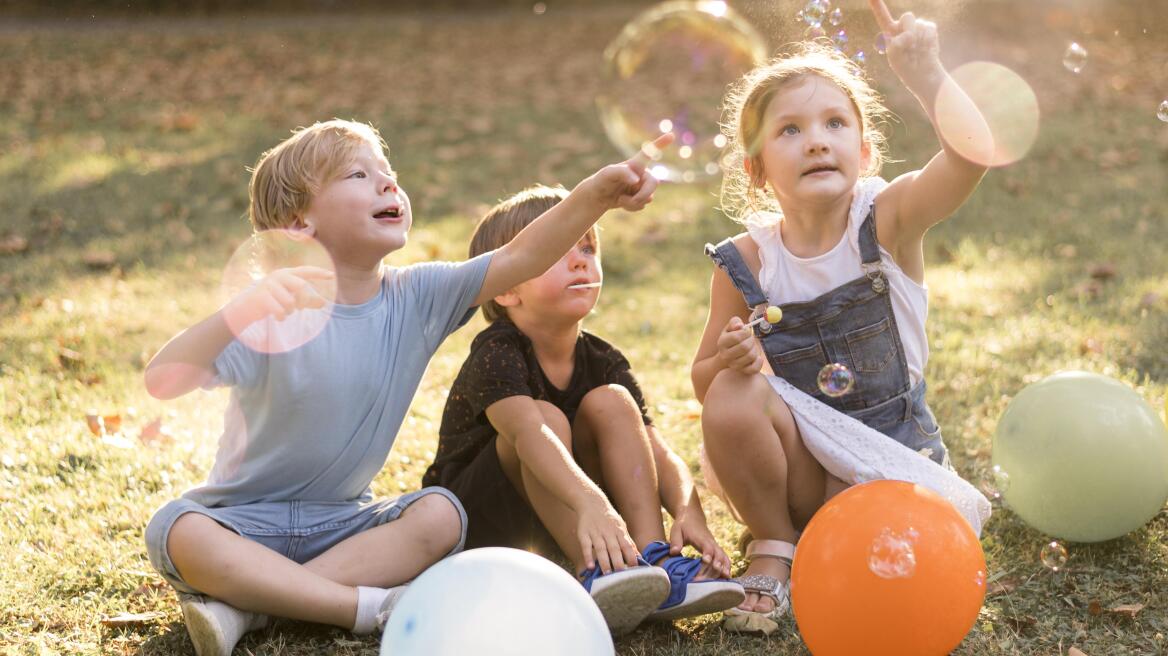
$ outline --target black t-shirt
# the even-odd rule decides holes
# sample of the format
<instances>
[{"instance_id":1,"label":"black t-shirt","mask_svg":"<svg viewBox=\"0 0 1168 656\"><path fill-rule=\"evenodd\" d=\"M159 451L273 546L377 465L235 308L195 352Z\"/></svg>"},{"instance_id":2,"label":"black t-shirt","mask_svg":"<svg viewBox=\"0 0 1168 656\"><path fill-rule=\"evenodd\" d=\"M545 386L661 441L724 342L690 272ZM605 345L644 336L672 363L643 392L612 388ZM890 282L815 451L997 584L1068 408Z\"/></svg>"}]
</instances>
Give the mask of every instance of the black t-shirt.
<instances>
[{"instance_id":1,"label":"black t-shirt","mask_svg":"<svg viewBox=\"0 0 1168 656\"><path fill-rule=\"evenodd\" d=\"M572 424L582 398L594 388L610 384L620 384L628 390L640 409L645 425L652 425L644 398L627 360L615 347L594 335L582 330L576 343L574 368L567 389L558 389L548 380L539 364L531 341L510 321L501 319L494 322L474 338L470 352L449 392L440 427L440 438L435 460L423 477L423 486L448 485L498 434L487 418L486 409L493 404L511 396L526 396L551 403L561 410Z\"/></svg>"}]
</instances>

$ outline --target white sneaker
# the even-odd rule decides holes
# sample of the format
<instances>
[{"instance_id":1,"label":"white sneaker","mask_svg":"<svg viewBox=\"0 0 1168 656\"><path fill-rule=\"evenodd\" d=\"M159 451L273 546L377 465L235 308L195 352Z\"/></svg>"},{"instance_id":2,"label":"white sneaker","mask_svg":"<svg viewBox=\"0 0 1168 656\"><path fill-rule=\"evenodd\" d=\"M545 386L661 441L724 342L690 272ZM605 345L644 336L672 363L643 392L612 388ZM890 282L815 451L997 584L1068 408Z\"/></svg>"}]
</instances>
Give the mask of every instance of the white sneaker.
<instances>
[{"instance_id":1,"label":"white sneaker","mask_svg":"<svg viewBox=\"0 0 1168 656\"><path fill-rule=\"evenodd\" d=\"M212 598L201 595L179 594L179 600L185 623L197 656L229 656L237 643L244 633L268 626L269 616L243 611Z\"/></svg>"},{"instance_id":2,"label":"white sneaker","mask_svg":"<svg viewBox=\"0 0 1168 656\"><path fill-rule=\"evenodd\" d=\"M598 569L587 571L583 584L599 608L612 634L618 636L631 632L644 620L661 605L670 593L671 586L668 574L661 568L650 566L646 564L620 571L614 571L606 575L600 575Z\"/></svg>"},{"instance_id":3,"label":"white sneaker","mask_svg":"<svg viewBox=\"0 0 1168 656\"><path fill-rule=\"evenodd\" d=\"M388 593L381 605L376 616L376 631L382 632L388 620L401 597L407 589L407 584L399 585L388 589Z\"/></svg>"}]
</instances>

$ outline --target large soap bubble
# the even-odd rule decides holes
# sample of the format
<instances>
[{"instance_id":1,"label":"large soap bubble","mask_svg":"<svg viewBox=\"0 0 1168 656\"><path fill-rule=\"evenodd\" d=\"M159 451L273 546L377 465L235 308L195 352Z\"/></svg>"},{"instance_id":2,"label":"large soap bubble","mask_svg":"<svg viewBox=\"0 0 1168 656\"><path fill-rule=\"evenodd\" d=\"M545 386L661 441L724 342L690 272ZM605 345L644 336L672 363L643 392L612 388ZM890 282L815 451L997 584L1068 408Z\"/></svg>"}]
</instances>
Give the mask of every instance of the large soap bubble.
<instances>
[{"instance_id":1,"label":"large soap bubble","mask_svg":"<svg viewBox=\"0 0 1168 656\"><path fill-rule=\"evenodd\" d=\"M764 40L751 26L719 0L667 2L650 9L626 25L604 53L604 86L596 98L601 118L609 138L627 156L632 156L644 143L669 130L677 136L674 145L662 152L651 170L657 178L677 182L688 182L720 173L720 160L726 141L719 128L720 108L728 86L767 57Z\"/></svg>"},{"instance_id":2,"label":"large soap bubble","mask_svg":"<svg viewBox=\"0 0 1168 656\"><path fill-rule=\"evenodd\" d=\"M380 656L460 656L468 654L507 654L513 656L604 656L614 654L613 642L601 612L583 587L562 569L545 559L522 550L495 547L468 550L437 563L412 582L387 621L381 645Z\"/></svg>"}]
</instances>

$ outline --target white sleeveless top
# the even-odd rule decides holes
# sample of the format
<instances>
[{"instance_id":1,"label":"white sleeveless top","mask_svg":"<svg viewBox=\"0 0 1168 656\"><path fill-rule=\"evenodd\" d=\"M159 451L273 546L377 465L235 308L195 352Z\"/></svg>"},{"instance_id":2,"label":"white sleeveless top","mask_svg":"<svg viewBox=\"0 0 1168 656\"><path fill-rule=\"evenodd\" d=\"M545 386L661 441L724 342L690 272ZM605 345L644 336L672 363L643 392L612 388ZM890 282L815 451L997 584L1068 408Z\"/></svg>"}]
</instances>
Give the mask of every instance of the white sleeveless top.
<instances>
[{"instance_id":1,"label":"white sleeveless top","mask_svg":"<svg viewBox=\"0 0 1168 656\"><path fill-rule=\"evenodd\" d=\"M881 177L859 178L855 188L845 233L835 247L820 255L804 259L795 255L784 246L780 228L784 216L773 212L758 212L747 219L746 224L749 234L758 246L761 264L759 275L760 285L769 302L776 305L809 301L864 274L859 245L859 230L876 195L889 184ZM890 253L881 246L879 250L882 268L889 283L891 303L900 338L904 349L911 386L922 380L928 356L928 345L925 329L928 307L928 289L908 277L895 262Z\"/></svg>"}]
</instances>

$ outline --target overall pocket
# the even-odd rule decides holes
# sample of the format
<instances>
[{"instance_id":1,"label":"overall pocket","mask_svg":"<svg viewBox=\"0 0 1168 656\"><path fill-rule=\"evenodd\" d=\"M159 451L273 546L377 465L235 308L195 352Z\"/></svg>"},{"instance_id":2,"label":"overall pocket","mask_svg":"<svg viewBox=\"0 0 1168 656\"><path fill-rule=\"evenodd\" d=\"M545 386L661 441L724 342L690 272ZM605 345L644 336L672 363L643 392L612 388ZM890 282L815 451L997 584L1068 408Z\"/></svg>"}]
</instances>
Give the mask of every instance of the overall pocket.
<instances>
[{"instance_id":1,"label":"overall pocket","mask_svg":"<svg viewBox=\"0 0 1168 656\"><path fill-rule=\"evenodd\" d=\"M855 369L857 373L877 373L883 371L899 354L895 338L891 331L890 320L886 317L871 325L856 329L845 334L845 338Z\"/></svg>"},{"instance_id":2,"label":"overall pocket","mask_svg":"<svg viewBox=\"0 0 1168 656\"><path fill-rule=\"evenodd\" d=\"M802 391L815 396L818 392L817 376L820 370L827 362L822 346L818 342L809 346L794 349L777 354L772 360L776 375L783 378Z\"/></svg>"}]
</instances>

